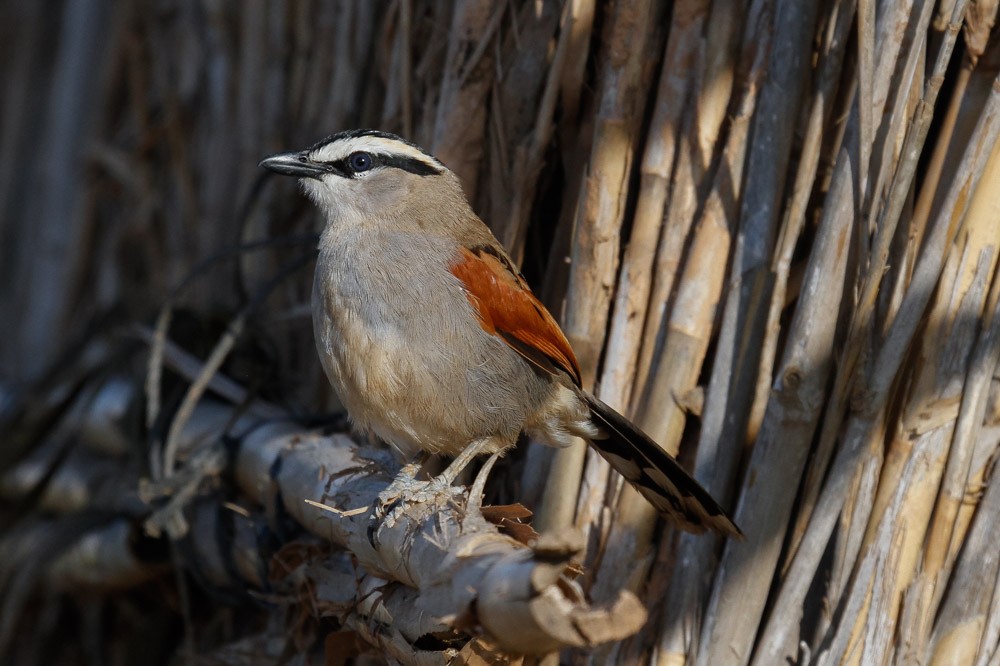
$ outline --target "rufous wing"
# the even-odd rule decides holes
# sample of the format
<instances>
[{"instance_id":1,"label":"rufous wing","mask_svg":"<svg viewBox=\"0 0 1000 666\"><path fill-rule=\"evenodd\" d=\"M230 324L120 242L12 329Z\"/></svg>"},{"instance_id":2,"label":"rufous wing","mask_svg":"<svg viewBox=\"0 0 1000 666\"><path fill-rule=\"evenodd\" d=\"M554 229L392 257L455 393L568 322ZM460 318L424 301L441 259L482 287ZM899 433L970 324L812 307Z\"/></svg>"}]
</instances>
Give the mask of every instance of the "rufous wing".
<instances>
[{"instance_id":1,"label":"rufous wing","mask_svg":"<svg viewBox=\"0 0 1000 666\"><path fill-rule=\"evenodd\" d=\"M498 248L486 245L463 249L451 267L451 272L460 280L484 330L503 339L510 347L535 366L549 373L566 373L577 387L581 384L580 371L574 352L554 318L532 292L520 274L514 269L509 260Z\"/></svg>"}]
</instances>

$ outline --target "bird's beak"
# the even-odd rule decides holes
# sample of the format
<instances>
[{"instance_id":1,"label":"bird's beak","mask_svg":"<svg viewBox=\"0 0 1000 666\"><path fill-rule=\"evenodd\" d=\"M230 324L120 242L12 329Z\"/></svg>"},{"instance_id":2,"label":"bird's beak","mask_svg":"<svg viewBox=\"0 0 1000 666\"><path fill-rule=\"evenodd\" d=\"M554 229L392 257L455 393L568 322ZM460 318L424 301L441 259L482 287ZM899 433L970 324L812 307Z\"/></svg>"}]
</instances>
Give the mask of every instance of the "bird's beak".
<instances>
[{"instance_id":1,"label":"bird's beak","mask_svg":"<svg viewBox=\"0 0 1000 666\"><path fill-rule=\"evenodd\" d=\"M263 167L279 174L305 178L312 178L319 179L324 173L329 173L329 169L325 165L310 161L305 152L278 153L260 161L259 166Z\"/></svg>"}]
</instances>

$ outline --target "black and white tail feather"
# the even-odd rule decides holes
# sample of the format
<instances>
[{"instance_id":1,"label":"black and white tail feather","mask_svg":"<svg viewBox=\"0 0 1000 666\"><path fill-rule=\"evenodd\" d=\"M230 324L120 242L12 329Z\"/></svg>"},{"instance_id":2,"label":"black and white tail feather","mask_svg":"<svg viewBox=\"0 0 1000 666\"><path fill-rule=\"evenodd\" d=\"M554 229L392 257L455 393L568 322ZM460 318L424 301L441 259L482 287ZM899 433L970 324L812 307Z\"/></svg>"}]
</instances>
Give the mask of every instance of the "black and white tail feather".
<instances>
[{"instance_id":1,"label":"black and white tail feather","mask_svg":"<svg viewBox=\"0 0 1000 666\"><path fill-rule=\"evenodd\" d=\"M701 533L709 529L721 534L742 539L744 535L708 492L672 457L647 435L605 403L585 391L579 391L591 411L592 419L606 437L589 442L598 453L665 517L687 531Z\"/></svg>"}]
</instances>

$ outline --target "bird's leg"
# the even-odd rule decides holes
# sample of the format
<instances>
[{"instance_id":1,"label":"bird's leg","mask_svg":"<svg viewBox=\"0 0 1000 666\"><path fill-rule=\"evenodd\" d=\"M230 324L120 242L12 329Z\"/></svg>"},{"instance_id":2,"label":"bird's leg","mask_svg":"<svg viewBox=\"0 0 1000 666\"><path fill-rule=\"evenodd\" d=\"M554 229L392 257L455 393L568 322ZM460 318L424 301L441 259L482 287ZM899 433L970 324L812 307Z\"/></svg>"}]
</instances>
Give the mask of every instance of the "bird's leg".
<instances>
[{"instance_id":1,"label":"bird's leg","mask_svg":"<svg viewBox=\"0 0 1000 666\"><path fill-rule=\"evenodd\" d=\"M449 499L453 496L461 493L461 489L451 488L456 478L477 456L489 450L495 442L492 438L484 438L475 440L465 447L441 473L427 481L416 480L415 475L421 465L414 463L403 467L389 486L379 494L376 516L385 516L392 505L427 502L441 498Z\"/></svg>"},{"instance_id":2,"label":"bird's leg","mask_svg":"<svg viewBox=\"0 0 1000 666\"><path fill-rule=\"evenodd\" d=\"M503 452L494 452L482 466L475 478L469 491L469 496L466 508L467 513L481 513L482 502L484 493L485 485L495 463L501 456Z\"/></svg>"},{"instance_id":3,"label":"bird's leg","mask_svg":"<svg viewBox=\"0 0 1000 666\"><path fill-rule=\"evenodd\" d=\"M459 453L445 469L431 481L443 487L450 487L465 468L479 455L486 452L494 441L492 438L482 438L473 441Z\"/></svg>"}]
</instances>

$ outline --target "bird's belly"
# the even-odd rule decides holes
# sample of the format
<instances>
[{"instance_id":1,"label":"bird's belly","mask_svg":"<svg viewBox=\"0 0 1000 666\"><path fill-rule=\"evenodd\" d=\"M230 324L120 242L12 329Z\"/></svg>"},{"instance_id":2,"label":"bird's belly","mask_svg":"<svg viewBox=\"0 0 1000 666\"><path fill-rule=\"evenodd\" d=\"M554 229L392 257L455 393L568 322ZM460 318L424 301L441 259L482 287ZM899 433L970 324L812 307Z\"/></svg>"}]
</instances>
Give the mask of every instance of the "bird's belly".
<instances>
[{"instance_id":1,"label":"bird's belly","mask_svg":"<svg viewBox=\"0 0 1000 666\"><path fill-rule=\"evenodd\" d=\"M314 320L317 347L327 375L357 428L374 433L410 458L418 451L455 455L476 438L493 437L507 445L513 444L529 415L532 402L524 397L538 378L514 352L473 324L466 329L447 322L447 315L417 308L406 317L393 317L390 324L370 302L358 302L329 290L315 305Z\"/></svg>"}]
</instances>

